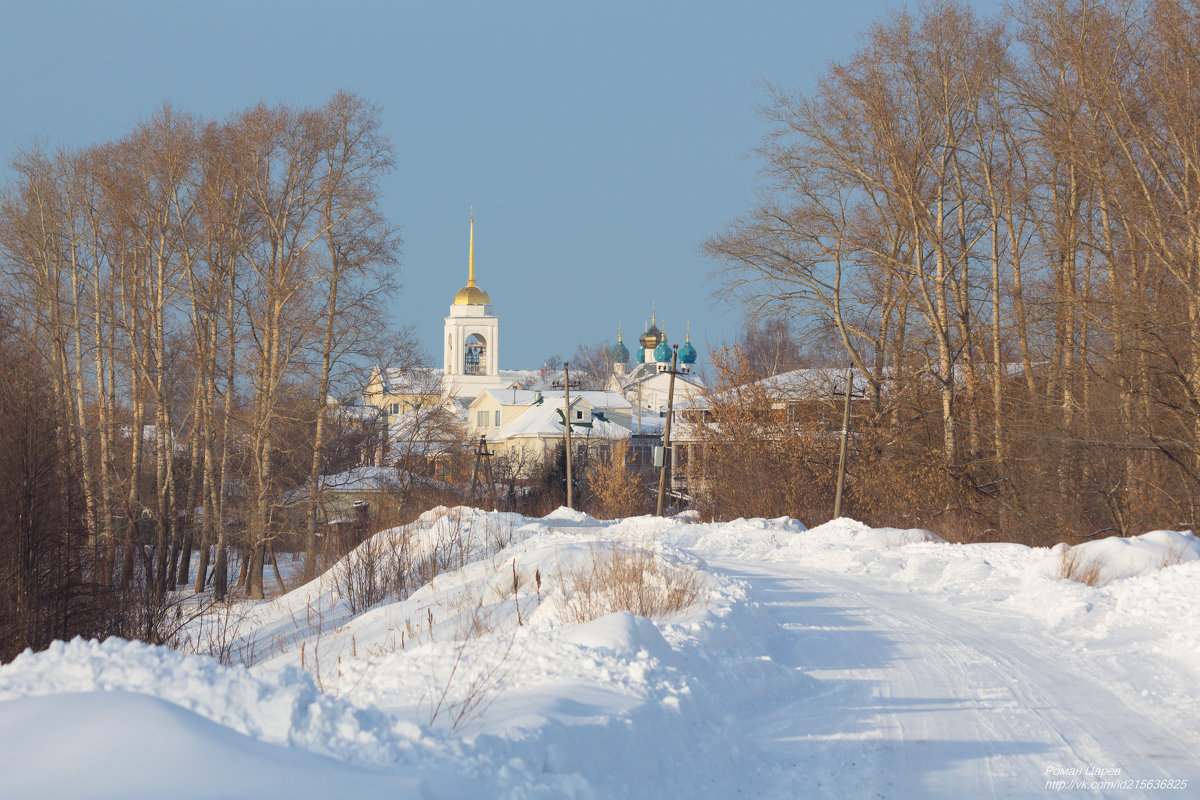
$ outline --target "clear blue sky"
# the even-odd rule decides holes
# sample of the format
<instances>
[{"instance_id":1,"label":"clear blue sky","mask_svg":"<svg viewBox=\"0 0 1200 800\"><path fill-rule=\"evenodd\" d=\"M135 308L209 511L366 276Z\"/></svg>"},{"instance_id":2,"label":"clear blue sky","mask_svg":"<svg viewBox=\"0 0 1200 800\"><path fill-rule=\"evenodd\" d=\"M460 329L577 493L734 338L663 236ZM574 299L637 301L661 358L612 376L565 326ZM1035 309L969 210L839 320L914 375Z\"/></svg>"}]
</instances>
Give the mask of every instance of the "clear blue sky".
<instances>
[{"instance_id":1,"label":"clear blue sky","mask_svg":"<svg viewBox=\"0 0 1200 800\"><path fill-rule=\"evenodd\" d=\"M615 339L619 320L629 340L637 338L655 300L669 339L680 342L689 319L698 349L734 338L743 312L712 298L711 262L699 253L699 244L752 204L757 164L749 155L767 128L757 114L764 81L805 90L829 60L850 56L860 33L879 12L905 4L893 1L696 3L614 2L225 2L19 2L4 0L0 47L0 154L6 165L14 150L42 137L50 145L80 146L121 136L164 101L203 116L217 118L261 100L316 105L344 87L378 104L397 151L397 169L385 180L385 210L404 236L394 322L414 324L435 357L449 300L466 279L468 208L475 205L477 274L501 319L501 367L536 367L552 352L568 357L578 344Z\"/></svg>"}]
</instances>

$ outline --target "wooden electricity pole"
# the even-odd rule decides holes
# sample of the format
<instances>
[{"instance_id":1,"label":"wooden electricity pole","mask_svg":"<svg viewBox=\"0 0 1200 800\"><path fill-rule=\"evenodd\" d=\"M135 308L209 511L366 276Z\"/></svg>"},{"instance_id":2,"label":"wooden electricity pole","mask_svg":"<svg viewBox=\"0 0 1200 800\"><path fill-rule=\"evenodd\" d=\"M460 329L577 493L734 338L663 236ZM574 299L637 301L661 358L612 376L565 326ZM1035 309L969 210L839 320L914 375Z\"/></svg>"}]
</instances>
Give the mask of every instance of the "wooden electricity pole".
<instances>
[{"instance_id":1,"label":"wooden electricity pole","mask_svg":"<svg viewBox=\"0 0 1200 800\"><path fill-rule=\"evenodd\" d=\"M496 491L491 465L491 454L487 446L486 437L481 435L476 453L476 458L472 476L470 495L472 503L476 503L477 491L482 470L482 478L488 482L488 493L487 497L490 503L490 508L494 510L497 508Z\"/></svg>"},{"instance_id":2,"label":"wooden electricity pole","mask_svg":"<svg viewBox=\"0 0 1200 800\"><path fill-rule=\"evenodd\" d=\"M673 345L672 357L668 390L668 396L667 413L663 441L663 462L660 469L656 515L661 517L663 514L664 496L666 484L666 479L670 462L670 436L673 405L673 395L675 378L677 371L678 345Z\"/></svg>"},{"instance_id":3,"label":"wooden electricity pole","mask_svg":"<svg viewBox=\"0 0 1200 800\"><path fill-rule=\"evenodd\" d=\"M566 482L566 506L573 509L572 470L571 447L571 416L569 386L569 363L564 362L564 381L565 405L563 414L565 433L565 460Z\"/></svg>"}]
</instances>

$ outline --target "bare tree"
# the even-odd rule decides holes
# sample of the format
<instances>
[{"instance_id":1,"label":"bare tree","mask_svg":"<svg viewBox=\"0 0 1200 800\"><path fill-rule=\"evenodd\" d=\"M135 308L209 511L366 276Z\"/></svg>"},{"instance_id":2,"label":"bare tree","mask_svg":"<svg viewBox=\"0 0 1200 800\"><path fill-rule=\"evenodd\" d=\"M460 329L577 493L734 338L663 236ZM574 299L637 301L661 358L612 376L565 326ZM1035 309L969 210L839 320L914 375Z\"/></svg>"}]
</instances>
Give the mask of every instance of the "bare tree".
<instances>
[{"instance_id":1,"label":"bare tree","mask_svg":"<svg viewBox=\"0 0 1200 800\"><path fill-rule=\"evenodd\" d=\"M570 360L572 379L572 384L579 380L579 388L583 389L598 390L603 389L613 370L612 345L604 341L586 345L579 345ZM561 371L561 363L558 370Z\"/></svg>"},{"instance_id":2,"label":"bare tree","mask_svg":"<svg viewBox=\"0 0 1200 800\"><path fill-rule=\"evenodd\" d=\"M1200 184L1193 115L1200 17L1194 4L1172 0L1028 0L1015 11L1022 49L1011 49L1004 19L983 19L949 3L933 2L914 14L892 14L871 26L856 54L829 67L808 96L772 89L767 116L777 127L761 148L767 181L760 206L706 245L723 263L723 289L750 306L835 331L843 351L870 383L874 412L866 458L912 480L941 487L941 508L933 495L912 498L923 519L982 528L1019 525L1025 530L1128 531L1152 508L1194 519L1200 482L1200 369L1196 202ZM896 485L860 480L859 491L896 494ZM932 480L928 454L936 441L942 471ZM894 504L865 502L860 508L894 509Z\"/></svg>"},{"instance_id":3,"label":"bare tree","mask_svg":"<svg viewBox=\"0 0 1200 800\"><path fill-rule=\"evenodd\" d=\"M395 263L399 239L380 212L378 181L393 165L391 143L381 131L379 110L345 92L337 94L322 110L329 140L324 151L325 171L320 219L328 260L319 266L317 279L325 283L324 329L321 338L318 396L309 484L310 504L307 523L305 580L315 577L317 510L317 488L324 461L326 402L335 371L346 356L362 352L365 338L371 338L371 316L378 313L376 302L390 287L389 273L382 271ZM361 362L351 365L361 369Z\"/></svg>"}]
</instances>

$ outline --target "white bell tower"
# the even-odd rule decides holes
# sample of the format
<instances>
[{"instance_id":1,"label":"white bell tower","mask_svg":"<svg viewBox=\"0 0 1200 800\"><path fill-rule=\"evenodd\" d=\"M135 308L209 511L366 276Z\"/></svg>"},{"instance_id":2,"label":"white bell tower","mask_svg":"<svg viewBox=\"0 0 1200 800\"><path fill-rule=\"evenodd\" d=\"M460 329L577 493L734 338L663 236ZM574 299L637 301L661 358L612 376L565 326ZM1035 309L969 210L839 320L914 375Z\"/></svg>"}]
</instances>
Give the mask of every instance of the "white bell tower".
<instances>
[{"instance_id":1,"label":"white bell tower","mask_svg":"<svg viewBox=\"0 0 1200 800\"><path fill-rule=\"evenodd\" d=\"M474 258L473 215L472 211L469 237L468 284L456 293L445 321L444 342L444 387L450 395L458 397L475 397L481 390L500 387L498 351L498 319L493 312L490 296L476 284Z\"/></svg>"}]
</instances>

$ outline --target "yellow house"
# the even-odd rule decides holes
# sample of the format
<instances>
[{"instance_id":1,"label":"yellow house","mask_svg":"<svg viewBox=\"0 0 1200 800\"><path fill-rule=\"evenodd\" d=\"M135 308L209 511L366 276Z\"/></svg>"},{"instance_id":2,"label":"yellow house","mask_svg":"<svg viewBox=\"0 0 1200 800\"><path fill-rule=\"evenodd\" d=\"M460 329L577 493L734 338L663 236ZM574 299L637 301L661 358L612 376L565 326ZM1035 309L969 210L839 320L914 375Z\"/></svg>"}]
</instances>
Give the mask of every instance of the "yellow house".
<instances>
[{"instance_id":1,"label":"yellow house","mask_svg":"<svg viewBox=\"0 0 1200 800\"><path fill-rule=\"evenodd\" d=\"M498 440L500 431L504 424L510 423L530 409L540 405L544 402L544 395L539 391L512 388L499 390L491 389L482 391L467 407L466 416L468 436L474 442L481 436L485 436L491 441Z\"/></svg>"},{"instance_id":2,"label":"yellow house","mask_svg":"<svg viewBox=\"0 0 1200 800\"><path fill-rule=\"evenodd\" d=\"M441 375L439 371L427 368L399 369L381 369L375 365L363 394L363 403L377 408L390 418L395 418L410 411L444 405L441 386Z\"/></svg>"}]
</instances>

